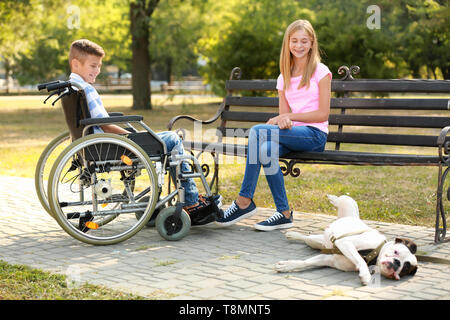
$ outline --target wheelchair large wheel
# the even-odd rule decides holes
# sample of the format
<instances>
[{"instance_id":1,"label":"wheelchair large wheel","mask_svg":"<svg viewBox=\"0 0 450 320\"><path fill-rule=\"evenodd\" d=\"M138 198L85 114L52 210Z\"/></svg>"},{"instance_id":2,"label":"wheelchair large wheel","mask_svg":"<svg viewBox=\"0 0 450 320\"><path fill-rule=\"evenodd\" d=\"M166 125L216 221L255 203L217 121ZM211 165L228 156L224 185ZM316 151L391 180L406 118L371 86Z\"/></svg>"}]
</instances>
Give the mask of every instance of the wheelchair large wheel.
<instances>
[{"instance_id":1,"label":"wheelchair large wheel","mask_svg":"<svg viewBox=\"0 0 450 320\"><path fill-rule=\"evenodd\" d=\"M35 173L35 187L38 198L41 204L46 211L53 217L53 213L49 206L47 192L47 185L50 172L55 161L59 154L71 143L70 135L71 134L67 131L54 138L43 151L37 163Z\"/></svg>"},{"instance_id":2,"label":"wheelchair large wheel","mask_svg":"<svg viewBox=\"0 0 450 320\"><path fill-rule=\"evenodd\" d=\"M191 225L191 221L189 215L182 209L179 215L175 215L176 210L176 206L171 206L163 209L158 215L155 222L155 226L159 234L165 239L171 241L176 241L181 239L187 235L190 229Z\"/></svg>"},{"instance_id":3,"label":"wheelchair large wheel","mask_svg":"<svg viewBox=\"0 0 450 320\"><path fill-rule=\"evenodd\" d=\"M146 153L136 144L127 138L113 134L95 134L78 139L74 142L61 153L51 171L48 187L49 204L57 222L67 233L76 239L90 244L99 245L115 244L130 238L145 226L153 213L159 193L154 165ZM142 212L140 218L136 219L136 212ZM96 223L107 219L108 223ZM148 197L148 201L142 201L143 197Z\"/></svg>"}]
</instances>

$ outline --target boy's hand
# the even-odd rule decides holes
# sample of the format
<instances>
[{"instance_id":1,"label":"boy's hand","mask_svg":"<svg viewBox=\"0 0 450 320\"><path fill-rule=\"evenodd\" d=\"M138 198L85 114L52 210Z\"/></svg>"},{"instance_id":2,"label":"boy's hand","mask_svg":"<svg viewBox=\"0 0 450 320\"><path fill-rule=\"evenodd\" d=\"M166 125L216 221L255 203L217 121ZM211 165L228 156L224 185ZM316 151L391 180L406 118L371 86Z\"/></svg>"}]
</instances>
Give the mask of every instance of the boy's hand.
<instances>
[{"instance_id":1,"label":"boy's hand","mask_svg":"<svg viewBox=\"0 0 450 320\"><path fill-rule=\"evenodd\" d=\"M109 125L103 125L101 126L102 130L106 133L124 134L129 134L130 132L116 125L112 124L107 124Z\"/></svg>"}]
</instances>

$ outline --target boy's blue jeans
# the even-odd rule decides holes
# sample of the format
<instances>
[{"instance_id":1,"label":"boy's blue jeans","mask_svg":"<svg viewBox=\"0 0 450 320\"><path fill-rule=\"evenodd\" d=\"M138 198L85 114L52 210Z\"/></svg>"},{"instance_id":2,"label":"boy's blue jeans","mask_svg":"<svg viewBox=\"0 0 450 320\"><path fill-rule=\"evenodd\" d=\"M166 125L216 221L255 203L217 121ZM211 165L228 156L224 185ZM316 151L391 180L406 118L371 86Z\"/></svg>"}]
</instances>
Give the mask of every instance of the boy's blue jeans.
<instances>
[{"instance_id":1,"label":"boy's blue jeans","mask_svg":"<svg viewBox=\"0 0 450 320\"><path fill-rule=\"evenodd\" d=\"M166 145L168 153L169 152L177 154L184 154L184 148L181 140L179 136L175 132L169 131L162 132L158 132L157 134ZM194 204L198 202L198 190L194 181L192 178L190 178L183 182L181 184L185 191L185 206L189 206ZM187 162L182 162L181 167L182 172L190 172L191 169Z\"/></svg>"},{"instance_id":2,"label":"boy's blue jeans","mask_svg":"<svg viewBox=\"0 0 450 320\"><path fill-rule=\"evenodd\" d=\"M289 210L289 206L284 183L284 178L278 161L279 157L284 155L292 151L323 151L327 140L327 134L319 129L308 126L295 126L290 129L286 129L280 130L277 125L260 124L252 127L249 134L248 143L248 149L245 173L241 188L239 195L245 197L253 199L260 171L261 165L263 166L267 181L274 199L277 211L281 212Z\"/></svg>"}]
</instances>

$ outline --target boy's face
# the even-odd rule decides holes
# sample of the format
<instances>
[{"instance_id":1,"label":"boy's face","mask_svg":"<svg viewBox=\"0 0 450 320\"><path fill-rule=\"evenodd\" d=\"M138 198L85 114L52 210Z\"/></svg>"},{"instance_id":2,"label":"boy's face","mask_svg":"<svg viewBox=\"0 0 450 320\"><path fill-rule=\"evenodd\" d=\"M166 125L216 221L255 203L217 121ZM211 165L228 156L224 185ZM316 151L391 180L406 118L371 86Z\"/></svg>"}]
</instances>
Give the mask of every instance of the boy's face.
<instances>
[{"instance_id":1,"label":"boy's face","mask_svg":"<svg viewBox=\"0 0 450 320\"><path fill-rule=\"evenodd\" d=\"M77 59L73 59L72 64L72 72L73 72L81 76L83 80L91 84L95 82L96 78L100 72L102 63L102 57L95 56L90 54L91 55L87 55L83 62Z\"/></svg>"}]
</instances>

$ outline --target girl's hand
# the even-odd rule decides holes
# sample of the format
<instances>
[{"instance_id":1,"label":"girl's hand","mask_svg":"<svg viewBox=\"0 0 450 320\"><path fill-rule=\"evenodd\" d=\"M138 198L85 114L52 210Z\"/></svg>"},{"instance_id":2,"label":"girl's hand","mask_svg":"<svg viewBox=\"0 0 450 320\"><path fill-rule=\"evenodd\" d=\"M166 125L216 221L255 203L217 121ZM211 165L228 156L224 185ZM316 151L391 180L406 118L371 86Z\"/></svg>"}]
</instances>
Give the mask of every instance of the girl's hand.
<instances>
[{"instance_id":1,"label":"girl's hand","mask_svg":"<svg viewBox=\"0 0 450 320\"><path fill-rule=\"evenodd\" d=\"M277 117L279 118L277 122L277 123L280 129L291 129L292 127L292 123L291 119L290 119L288 114L283 114Z\"/></svg>"},{"instance_id":2,"label":"girl's hand","mask_svg":"<svg viewBox=\"0 0 450 320\"><path fill-rule=\"evenodd\" d=\"M278 124L278 120L279 116L277 116L275 117L270 119L265 123L268 124L272 125L276 125Z\"/></svg>"}]
</instances>

